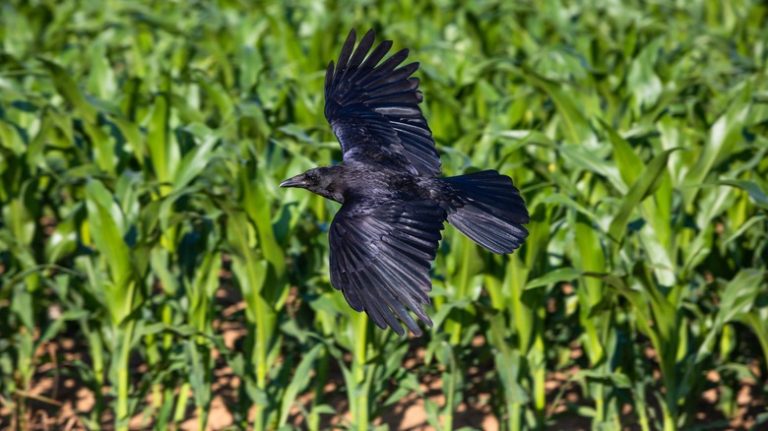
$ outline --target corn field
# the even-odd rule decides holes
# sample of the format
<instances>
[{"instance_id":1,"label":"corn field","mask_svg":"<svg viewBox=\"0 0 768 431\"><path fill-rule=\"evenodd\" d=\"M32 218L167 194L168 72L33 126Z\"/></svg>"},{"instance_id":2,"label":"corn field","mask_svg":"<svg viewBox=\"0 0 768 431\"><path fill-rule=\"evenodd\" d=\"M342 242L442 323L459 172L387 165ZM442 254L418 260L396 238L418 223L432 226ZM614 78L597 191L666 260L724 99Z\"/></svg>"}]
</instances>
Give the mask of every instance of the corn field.
<instances>
[{"instance_id":1,"label":"corn field","mask_svg":"<svg viewBox=\"0 0 768 431\"><path fill-rule=\"evenodd\" d=\"M246 1L1 0L0 15L0 429L251 429L255 430L326 429L681 430L768 429L768 4L758 1L494 1ZM324 67L336 57L350 28L361 34L371 28L419 61L424 113L434 134L446 176L491 168L512 177L531 211L530 236L520 251L506 257L488 253L448 226L432 271L432 328L421 338L377 329L329 284L327 230L338 205L305 191L279 189L278 182L307 169L340 162L341 151L322 113Z\"/></svg>"}]
</instances>

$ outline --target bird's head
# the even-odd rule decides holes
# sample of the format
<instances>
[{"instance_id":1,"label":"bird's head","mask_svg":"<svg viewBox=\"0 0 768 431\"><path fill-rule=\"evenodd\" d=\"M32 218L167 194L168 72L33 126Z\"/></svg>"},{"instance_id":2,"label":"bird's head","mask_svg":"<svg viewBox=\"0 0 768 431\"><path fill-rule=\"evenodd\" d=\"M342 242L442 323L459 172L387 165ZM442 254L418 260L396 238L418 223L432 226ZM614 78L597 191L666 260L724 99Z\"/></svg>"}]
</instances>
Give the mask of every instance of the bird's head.
<instances>
[{"instance_id":1,"label":"bird's head","mask_svg":"<svg viewBox=\"0 0 768 431\"><path fill-rule=\"evenodd\" d=\"M343 191L341 186L343 182L339 180L342 174L339 166L333 167L325 167L315 168L285 180L280 183L280 187L292 187L303 188L319 195L343 204Z\"/></svg>"}]
</instances>

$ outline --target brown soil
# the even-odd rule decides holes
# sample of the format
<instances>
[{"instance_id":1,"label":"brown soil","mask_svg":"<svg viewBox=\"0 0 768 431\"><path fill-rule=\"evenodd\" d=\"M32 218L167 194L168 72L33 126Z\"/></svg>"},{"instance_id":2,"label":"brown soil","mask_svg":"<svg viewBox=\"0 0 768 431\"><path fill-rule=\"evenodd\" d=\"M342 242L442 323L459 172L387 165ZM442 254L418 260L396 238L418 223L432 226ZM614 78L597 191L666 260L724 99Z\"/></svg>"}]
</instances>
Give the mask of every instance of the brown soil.
<instances>
[{"instance_id":1,"label":"brown soil","mask_svg":"<svg viewBox=\"0 0 768 431\"><path fill-rule=\"evenodd\" d=\"M99 418L90 418L98 400L94 388L87 387L81 382L75 369L78 364L90 364L84 341L63 336L43 345L36 353L39 362L30 390L18 393L15 401L26 403L26 412L22 417L11 406L11 400L0 398L0 429L59 430L85 430L89 419L99 421L104 429L111 429L113 419L109 413ZM766 400L761 397L757 381L744 381L736 388L734 417L729 422L715 408L721 396L719 389L711 389L701 395L701 410L695 414L696 423L723 424L722 429L746 430L754 426L757 415L766 411ZM579 369L575 368L549 373L545 385L548 398L547 416L551 424L547 429L558 430L590 430L590 421L576 413L577 408L585 405L578 386L569 379ZM376 422L392 429L417 431L432 429L427 420L425 403L429 400L442 407L445 402L441 389L442 385L439 374L425 374L420 377L421 396L414 391L386 410ZM476 366L469 369L466 378L470 393L454 412L454 428L468 427L486 430L498 430L500 425L490 406L492 394L480 387L473 387L472 380L483 380ZM240 380L216 353L215 379L207 429L212 430L234 429L232 410L238 395ZM242 320L243 303L229 292L220 292L218 300L225 307L220 319L214 326L228 348L234 349L247 333ZM323 416L321 426L325 429L339 426L349 419L349 411L342 376L338 369L333 369L324 390L323 402L331 406L337 413ZM423 349L414 349L402 365L417 374L424 364ZM198 422L194 409L190 408L180 430L197 430ZM138 415L131 420L131 429L150 429L152 418ZM295 406L289 422L303 429L307 426L300 408ZM637 422L631 404L622 406L622 415L632 424ZM309 409L314 394L307 392L298 397L298 403ZM132 366L137 377L146 371L146 364L136 363ZM711 371L706 378L715 383L721 379L717 372ZM578 346L573 346L572 359L583 355ZM759 375L759 365L752 364L754 374ZM151 393L146 396L147 405L152 405ZM636 425L627 425L626 430L639 429ZM107 388L99 388L102 394L108 394ZM481 344L485 341L479 336L475 342ZM651 350L648 355L655 356Z\"/></svg>"}]
</instances>

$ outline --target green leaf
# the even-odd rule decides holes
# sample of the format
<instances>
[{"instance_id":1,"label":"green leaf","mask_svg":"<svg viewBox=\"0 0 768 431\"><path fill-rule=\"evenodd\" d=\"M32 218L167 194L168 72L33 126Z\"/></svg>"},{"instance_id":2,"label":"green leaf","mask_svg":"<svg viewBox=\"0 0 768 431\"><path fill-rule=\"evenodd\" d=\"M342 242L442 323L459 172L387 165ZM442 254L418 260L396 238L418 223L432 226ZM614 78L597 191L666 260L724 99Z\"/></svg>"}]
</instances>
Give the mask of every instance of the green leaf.
<instances>
[{"instance_id":1,"label":"green leaf","mask_svg":"<svg viewBox=\"0 0 768 431\"><path fill-rule=\"evenodd\" d=\"M708 332L706 337L699 347L696 360L700 362L711 353L715 337L719 335L725 324L740 319L744 319L754 307L757 296L765 289L765 269L750 268L741 270L726 286L721 296L721 301L713 326Z\"/></svg>"},{"instance_id":2,"label":"green leaf","mask_svg":"<svg viewBox=\"0 0 768 431\"><path fill-rule=\"evenodd\" d=\"M626 187L617 169L609 162L595 155L593 151L581 145L562 145L560 150L564 157L571 163L577 167L583 169L596 173L603 176L608 179L615 188L622 193L626 191Z\"/></svg>"},{"instance_id":3,"label":"green leaf","mask_svg":"<svg viewBox=\"0 0 768 431\"><path fill-rule=\"evenodd\" d=\"M174 173L179 156L179 152L172 134L170 130L170 107L166 95L160 94L155 97L151 110L148 115L147 122L148 131L147 138L147 147L151 163L158 181L163 184L160 189L162 195L169 193L171 189L170 184L173 180Z\"/></svg>"},{"instance_id":4,"label":"green leaf","mask_svg":"<svg viewBox=\"0 0 768 431\"><path fill-rule=\"evenodd\" d=\"M310 375L315 360L323 349L323 344L318 344L303 355L302 360L296 368L293 376L282 395L278 426L282 426L286 424L297 396L298 396L311 381L306 377Z\"/></svg>"},{"instance_id":5,"label":"green leaf","mask_svg":"<svg viewBox=\"0 0 768 431\"><path fill-rule=\"evenodd\" d=\"M683 185L691 187L697 187L702 183L716 163L725 154L729 154L729 150L738 142L742 140L741 132L750 110L750 106L747 102L751 96L751 85L746 85L735 101L730 105L725 113L719 117L711 127L707 141L696 163L686 176ZM695 188L686 195L686 206L690 205L699 189Z\"/></svg>"},{"instance_id":6,"label":"green leaf","mask_svg":"<svg viewBox=\"0 0 768 431\"><path fill-rule=\"evenodd\" d=\"M111 281L106 287L105 297L114 323L119 323L131 312L133 296L132 268L130 250L124 240L120 225L122 224L122 214L114 201L110 192L98 180L90 180L86 185L86 204L91 234L96 247L103 257L110 269Z\"/></svg>"},{"instance_id":7,"label":"green leaf","mask_svg":"<svg viewBox=\"0 0 768 431\"><path fill-rule=\"evenodd\" d=\"M629 143L622 137L609 125L600 118L599 122L606 133L613 148L613 154L620 174L625 184L631 184L635 183L640 174L640 167L645 165L642 160L632 149Z\"/></svg>"},{"instance_id":8,"label":"green leaf","mask_svg":"<svg viewBox=\"0 0 768 431\"><path fill-rule=\"evenodd\" d=\"M211 161L211 154L216 145L217 139L211 135L203 137L203 142L195 147L188 153L182 159L174 173L173 186L176 191L185 187L197 177L206 167Z\"/></svg>"},{"instance_id":9,"label":"green leaf","mask_svg":"<svg viewBox=\"0 0 768 431\"><path fill-rule=\"evenodd\" d=\"M72 105L80 116L83 116L88 123L95 124L98 111L88 102L79 88L78 84L72 78L71 73L61 66L54 62L43 58L38 58L48 71L58 92Z\"/></svg>"},{"instance_id":10,"label":"green leaf","mask_svg":"<svg viewBox=\"0 0 768 431\"><path fill-rule=\"evenodd\" d=\"M582 113L582 111L574 102L575 98L571 95L566 95L557 84L542 77L537 74L530 69L524 68L524 77L534 85L546 92L552 99L556 106L564 124L564 132L566 137L571 144L582 144L586 142L590 139L592 134L591 129L587 120Z\"/></svg>"},{"instance_id":11,"label":"green leaf","mask_svg":"<svg viewBox=\"0 0 768 431\"><path fill-rule=\"evenodd\" d=\"M572 268L567 267L565 268L560 268L552 271L543 276L528 281L526 285L526 290L538 288L543 286L547 286L552 284L567 281L571 281L579 277L583 274L582 271Z\"/></svg>"},{"instance_id":12,"label":"green leaf","mask_svg":"<svg viewBox=\"0 0 768 431\"><path fill-rule=\"evenodd\" d=\"M674 148L665 151L658 155L646 166L638 180L634 183L628 192L624 197L617 213L610 224L609 231L609 236L618 243L621 243L626 232L626 226L632 213L645 198L654 193L655 189L658 187L660 178L665 171L667 161L671 153L681 148Z\"/></svg>"},{"instance_id":13,"label":"green leaf","mask_svg":"<svg viewBox=\"0 0 768 431\"><path fill-rule=\"evenodd\" d=\"M721 185L726 185L739 188L747 192L754 203L764 209L768 209L768 195L762 190L758 184L752 181L729 179L716 181L716 184Z\"/></svg>"}]
</instances>

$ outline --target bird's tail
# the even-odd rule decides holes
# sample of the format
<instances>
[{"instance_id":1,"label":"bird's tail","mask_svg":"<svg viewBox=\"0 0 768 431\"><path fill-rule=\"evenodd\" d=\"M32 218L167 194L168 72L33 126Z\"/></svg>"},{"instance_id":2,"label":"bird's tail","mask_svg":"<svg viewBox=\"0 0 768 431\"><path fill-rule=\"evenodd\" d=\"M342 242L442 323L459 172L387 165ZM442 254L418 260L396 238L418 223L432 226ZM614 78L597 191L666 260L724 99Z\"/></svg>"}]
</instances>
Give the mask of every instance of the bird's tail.
<instances>
[{"instance_id":1,"label":"bird's tail","mask_svg":"<svg viewBox=\"0 0 768 431\"><path fill-rule=\"evenodd\" d=\"M492 170L488 170L459 176L442 179L449 184L458 198L455 205L448 212L448 221L463 233L480 245L495 253L510 253L519 247L529 233L522 225L529 222L529 214L518 191L509 177Z\"/></svg>"}]
</instances>

